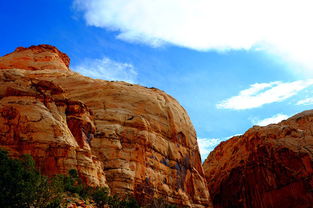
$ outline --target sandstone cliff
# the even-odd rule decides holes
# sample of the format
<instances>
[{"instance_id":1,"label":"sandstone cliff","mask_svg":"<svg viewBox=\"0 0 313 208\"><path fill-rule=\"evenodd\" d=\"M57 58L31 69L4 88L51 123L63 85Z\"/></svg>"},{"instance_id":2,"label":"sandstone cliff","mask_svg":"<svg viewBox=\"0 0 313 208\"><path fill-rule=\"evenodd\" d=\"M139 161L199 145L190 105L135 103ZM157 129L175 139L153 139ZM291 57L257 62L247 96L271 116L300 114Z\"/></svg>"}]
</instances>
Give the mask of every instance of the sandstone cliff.
<instances>
[{"instance_id":1,"label":"sandstone cliff","mask_svg":"<svg viewBox=\"0 0 313 208\"><path fill-rule=\"evenodd\" d=\"M19 48L14 52L0 58L0 146L10 150L11 154L16 155L28 153L33 156L42 172L48 175L63 173L72 168L77 168L81 177L88 183L94 185L108 185L112 193L133 193L143 204L152 197L163 198L167 201L180 205L186 205L192 207L210 207L210 199L202 166L194 128L186 112L175 99L160 90L147 88L122 82L112 82L88 78L69 70L69 58L54 47L46 45L41 45L28 48Z\"/></svg>"},{"instance_id":2,"label":"sandstone cliff","mask_svg":"<svg viewBox=\"0 0 313 208\"><path fill-rule=\"evenodd\" d=\"M308 208L313 206L313 116L313 111L306 111L290 118L278 124L274 124L264 127L255 126L247 131L244 135L234 137L227 141L220 144L209 155L204 164L204 168L210 191L213 204L215 208L276 208L280 207L287 208Z\"/></svg>"}]
</instances>

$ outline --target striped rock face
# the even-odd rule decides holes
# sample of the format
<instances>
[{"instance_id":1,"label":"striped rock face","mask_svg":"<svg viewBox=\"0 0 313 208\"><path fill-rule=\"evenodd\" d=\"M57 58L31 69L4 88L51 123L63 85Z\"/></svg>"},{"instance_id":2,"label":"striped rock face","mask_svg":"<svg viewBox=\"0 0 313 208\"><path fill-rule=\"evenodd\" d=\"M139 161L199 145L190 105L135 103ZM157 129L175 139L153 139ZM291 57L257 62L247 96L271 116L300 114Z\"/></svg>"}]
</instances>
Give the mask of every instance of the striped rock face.
<instances>
[{"instance_id":1,"label":"striped rock face","mask_svg":"<svg viewBox=\"0 0 313 208\"><path fill-rule=\"evenodd\" d=\"M18 49L14 52L0 59L0 145L10 151L12 155L27 153L32 154L43 173L50 175L58 173L65 173L68 169L76 168L87 183L95 185L108 185L112 194L134 194L141 203L145 204L150 202L152 198L162 198L167 202L190 207L211 207L210 198L201 162L195 131L187 113L176 100L162 91L154 88L148 88L123 82L113 82L88 78L69 70L69 58L63 53L51 46L44 45Z\"/></svg>"}]
</instances>

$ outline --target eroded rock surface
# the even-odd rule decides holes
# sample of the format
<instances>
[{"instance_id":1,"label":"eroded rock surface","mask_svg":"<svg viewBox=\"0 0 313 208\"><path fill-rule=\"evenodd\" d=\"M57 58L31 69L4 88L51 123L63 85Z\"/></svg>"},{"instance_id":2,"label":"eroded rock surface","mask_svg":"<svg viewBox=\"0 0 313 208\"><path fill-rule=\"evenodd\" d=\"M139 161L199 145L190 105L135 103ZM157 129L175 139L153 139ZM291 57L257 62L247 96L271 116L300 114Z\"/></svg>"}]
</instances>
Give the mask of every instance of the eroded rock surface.
<instances>
[{"instance_id":1,"label":"eroded rock surface","mask_svg":"<svg viewBox=\"0 0 313 208\"><path fill-rule=\"evenodd\" d=\"M12 155L17 156L24 154L29 154L33 156L42 173L50 176L60 173L65 174L71 169L77 169L81 177L90 185L106 185L103 169L103 165L93 154L86 138L94 133L95 129L93 121L89 111L85 105L79 101L70 100L64 96L64 92L62 88L49 81L44 81L36 79L24 77L14 71L6 72L0 69L0 146L9 150Z\"/></svg>"},{"instance_id":2,"label":"eroded rock surface","mask_svg":"<svg viewBox=\"0 0 313 208\"><path fill-rule=\"evenodd\" d=\"M264 127L255 126L247 131L244 135L234 137L227 141L220 144L210 154L204 163L204 167L213 203L215 208L275 208L279 207L290 208L307 208L312 207L313 201L313 111L306 111L290 118L278 124L274 124Z\"/></svg>"},{"instance_id":3,"label":"eroded rock surface","mask_svg":"<svg viewBox=\"0 0 313 208\"><path fill-rule=\"evenodd\" d=\"M44 45L18 49L13 53L0 58L0 93L1 98L0 103L1 114L0 127L0 144L17 153L29 153L34 156L40 167L47 175L62 172L76 165L82 175L97 185L107 183L113 194L120 193L124 194L132 193L143 203L147 203L152 198L164 198L167 202L194 207L210 207L210 199L198 148L195 131L186 112L174 98L157 89L144 87L123 82L114 82L92 79L71 71L67 68L69 61L63 54L53 47Z\"/></svg>"}]
</instances>

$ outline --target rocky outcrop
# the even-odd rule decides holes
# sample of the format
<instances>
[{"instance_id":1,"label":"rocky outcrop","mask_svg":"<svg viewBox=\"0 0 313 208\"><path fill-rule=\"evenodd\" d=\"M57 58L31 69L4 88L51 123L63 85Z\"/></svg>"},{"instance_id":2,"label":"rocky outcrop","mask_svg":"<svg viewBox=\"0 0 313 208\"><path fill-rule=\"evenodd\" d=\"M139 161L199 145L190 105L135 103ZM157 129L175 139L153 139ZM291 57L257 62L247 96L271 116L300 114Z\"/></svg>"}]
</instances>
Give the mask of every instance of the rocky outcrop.
<instances>
[{"instance_id":1,"label":"rocky outcrop","mask_svg":"<svg viewBox=\"0 0 313 208\"><path fill-rule=\"evenodd\" d=\"M0 58L0 107L1 111L0 124L0 145L10 149L14 154L29 153L33 155L42 171L49 175L65 171L76 166L81 176L97 185L107 183L113 193L134 194L141 203L145 204L152 198L163 198L168 202L193 207L210 207L209 194L202 166L194 128L186 112L174 98L155 88L148 88L123 82L114 82L92 79L73 72L67 68L69 61L66 55L51 46L44 45L18 49L13 53Z\"/></svg>"},{"instance_id":2,"label":"rocky outcrop","mask_svg":"<svg viewBox=\"0 0 313 208\"><path fill-rule=\"evenodd\" d=\"M313 201L313 115L313 111L305 111L277 124L273 124L265 127L255 126L247 131L244 135L234 137L229 140L218 145L205 161L204 166L206 176L213 203L215 208L240 208L275 208L279 207L290 208L307 208L312 207Z\"/></svg>"},{"instance_id":3,"label":"rocky outcrop","mask_svg":"<svg viewBox=\"0 0 313 208\"><path fill-rule=\"evenodd\" d=\"M152 196L161 197L173 202L180 204L190 201L199 204L207 204L208 194L201 164L195 132L185 110L172 98L160 90L147 88L120 82L113 82L93 81L79 75L74 75L69 77L59 78L55 81L71 92L71 97L82 101L93 111L96 128L97 127L94 138L91 143L93 151L103 162L108 183L114 193L122 193L134 191L140 200L148 200Z\"/></svg>"},{"instance_id":4,"label":"rocky outcrop","mask_svg":"<svg viewBox=\"0 0 313 208\"><path fill-rule=\"evenodd\" d=\"M42 45L38 46L32 46L28 48L19 47L12 53L8 54L3 57L0 57L0 69L13 69L36 70L51 69L56 70L60 70L69 71L69 67L70 61L69 57L64 53L60 52L56 47L48 45Z\"/></svg>"},{"instance_id":5,"label":"rocky outcrop","mask_svg":"<svg viewBox=\"0 0 313 208\"><path fill-rule=\"evenodd\" d=\"M64 96L64 92L62 88L49 81L45 81L36 79L23 77L15 71L6 72L5 70L0 70L0 146L10 150L11 155L16 156L23 154L29 154L33 156L42 173L49 176L61 173L65 174L71 169L77 169L81 177L90 185L106 185L103 169L103 164L93 155L89 144L86 142L88 137L93 134L95 130L93 121L89 111L85 105L79 101L70 100Z\"/></svg>"}]
</instances>

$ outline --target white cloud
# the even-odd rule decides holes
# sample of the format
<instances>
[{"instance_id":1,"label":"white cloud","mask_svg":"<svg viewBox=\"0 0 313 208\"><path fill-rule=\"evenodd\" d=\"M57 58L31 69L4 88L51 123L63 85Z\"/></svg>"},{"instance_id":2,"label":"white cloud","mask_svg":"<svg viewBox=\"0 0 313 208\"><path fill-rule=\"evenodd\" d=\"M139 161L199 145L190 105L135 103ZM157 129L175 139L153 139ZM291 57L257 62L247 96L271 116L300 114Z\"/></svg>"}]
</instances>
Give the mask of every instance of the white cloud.
<instances>
[{"instance_id":1,"label":"white cloud","mask_svg":"<svg viewBox=\"0 0 313 208\"><path fill-rule=\"evenodd\" d=\"M73 67L73 70L82 74L93 78L100 79L118 81L124 81L132 83L136 82L137 73L133 65L126 63L122 63L114 61L106 57L101 58L103 59L87 59L78 65Z\"/></svg>"},{"instance_id":2,"label":"white cloud","mask_svg":"<svg viewBox=\"0 0 313 208\"><path fill-rule=\"evenodd\" d=\"M306 66L313 67L313 60L312 56L313 52L313 27L311 27L313 16L311 0L224 0L107 0L74 0L74 4L77 9L83 12L88 25L110 29L120 33L116 36L123 40L147 43L154 46L157 46L165 42L194 49L201 50L254 49L267 51L271 53L280 55L287 59L301 63Z\"/></svg>"},{"instance_id":3,"label":"white cloud","mask_svg":"<svg viewBox=\"0 0 313 208\"><path fill-rule=\"evenodd\" d=\"M251 85L248 89L240 91L238 95L222 101L215 106L218 108L230 109L239 110L248 109L260 107L266 104L277 102L280 102L295 95L302 90L312 85L313 85L313 78L308 80L303 80L291 82L279 82L281 81L266 83L258 83Z\"/></svg>"},{"instance_id":4,"label":"white cloud","mask_svg":"<svg viewBox=\"0 0 313 208\"><path fill-rule=\"evenodd\" d=\"M216 138L198 138L198 143L201 157L203 161L204 161L210 152L214 150L214 149L219 143L223 141L223 140Z\"/></svg>"},{"instance_id":5,"label":"white cloud","mask_svg":"<svg viewBox=\"0 0 313 208\"><path fill-rule=\"evenodd\" d=\"M310 98L303 99L297 102L296 105L313 105L313 98L312 97Z\"/></svg>"},{"instance_id":6,"label":"white cloud","mask_svg":"<svg viewBox=\"0 0 313 208\"><path fill-rule=\"evenodd\" d=\"M241 135L242 134L237 134L232 136L221 138L197 138L198 143L201 157L202 161L204 161L207 157L211 151L213 151L215 147L219 145L222 141L225 141L233 137Z\"/></svg>"},{"instance_id":7,"label":"white cloud","mask_svg":"<svg viewBox=\"0 0 313 208\"><path fill-rule=\"evenodd\" d=\"M251 122L255 125L261 126L265 126L269 124L274 124L279 123L279 122L288 118L289 118L289 116L284 114L277 114L271 117L260 120L253 121Z\"/></svg>"}]
</instances>

